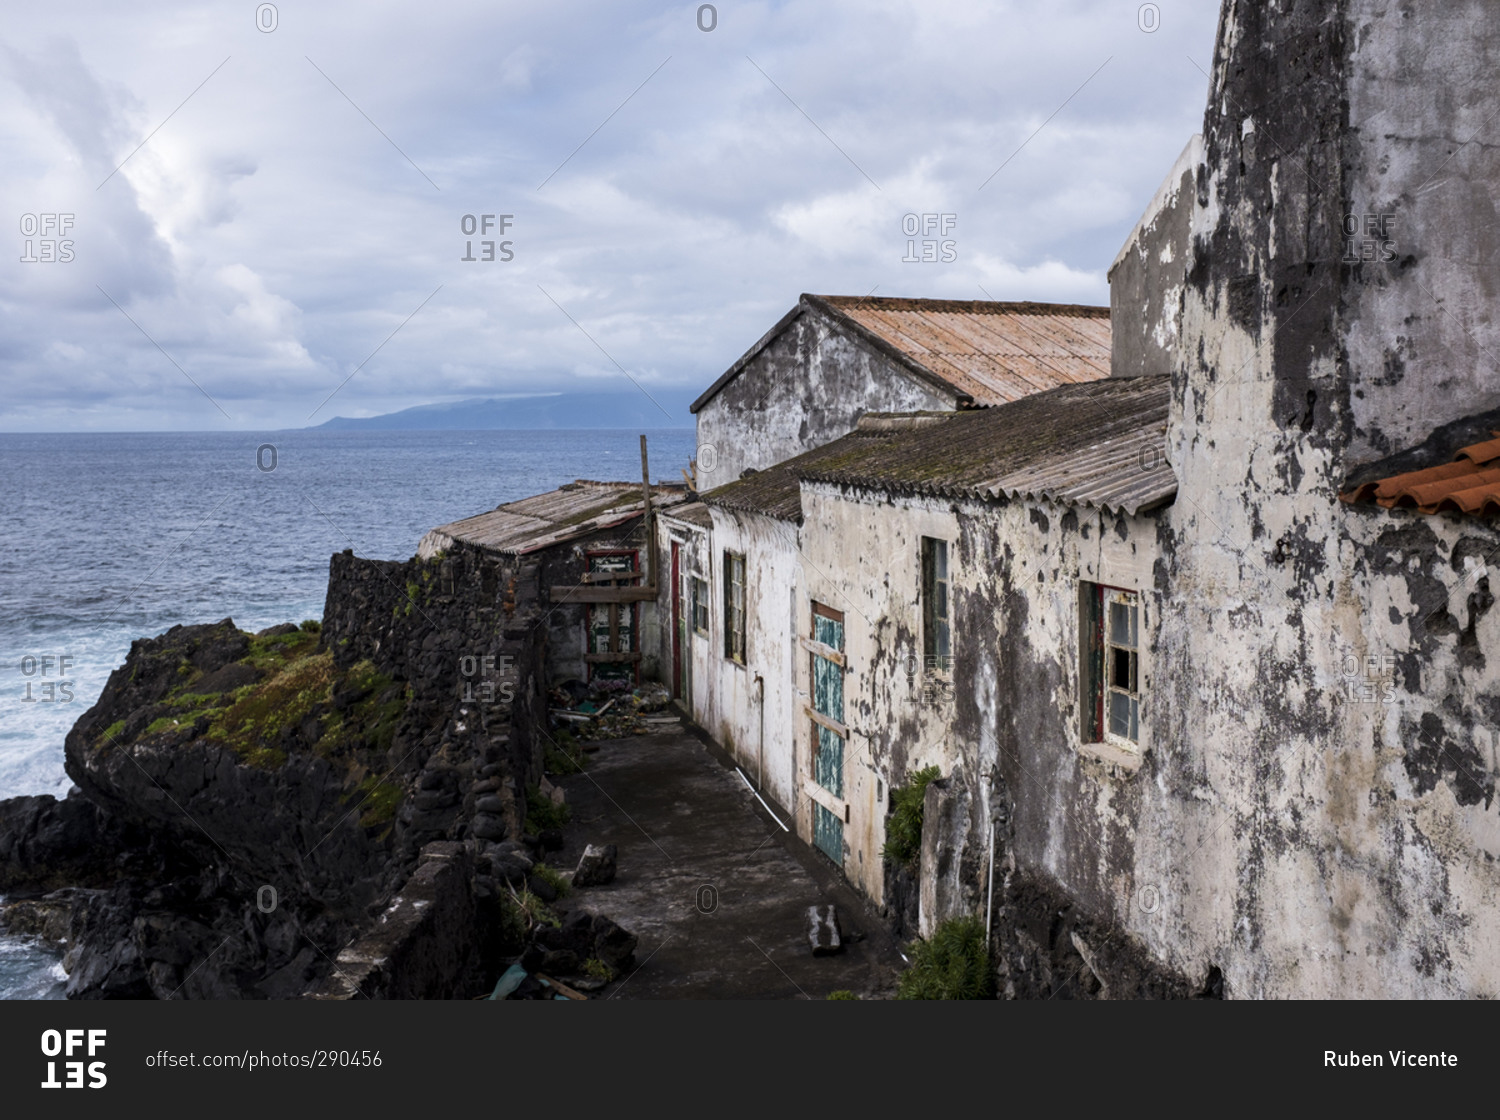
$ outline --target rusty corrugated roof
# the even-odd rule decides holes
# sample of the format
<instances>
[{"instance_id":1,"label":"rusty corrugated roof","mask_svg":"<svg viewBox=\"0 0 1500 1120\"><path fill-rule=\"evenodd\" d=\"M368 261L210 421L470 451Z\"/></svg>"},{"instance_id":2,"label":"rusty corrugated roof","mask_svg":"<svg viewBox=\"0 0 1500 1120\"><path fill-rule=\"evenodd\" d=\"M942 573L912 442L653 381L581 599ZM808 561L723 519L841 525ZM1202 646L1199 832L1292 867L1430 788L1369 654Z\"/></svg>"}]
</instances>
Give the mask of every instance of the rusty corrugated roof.
<instances>
[{"instance_id":1,"label":"rusty corrugated roof","mask_svg":"<svg viewBox=\"0 0 1500 1120\"><path fill-rule=\"evenodd\" d=\"M502 554L521 555L573 540L620 525L643 514L641 483L577 480L556 490L500 505L491 511L432 529L421 540L417 554L427 557L461 542ZM657 508L669 508L688 500L685 486L654 485L651 497Z\"/></svg>"},{"instance_id":2,"label":"rusty corrugated roof","mask_svg":"<svg viewBox=\"0 0 1500 1120\"><path fill-rule=\"evenodd\" d=\"M857 339L900 363L917 378L954 395L957 404L987 406L1011 402L1029 393L1107 377L1110 369L1111 338L1108 308L1070 304L877 297L822 296L803 293L797 306L785 315L701 395L690 408L695 414L748 366L755 357L808 309L815 310Z\"/></svg>"},{"instance_id":3,"label":"rusty corrugated roof","mask_svg":"<svg viewBox=\"0 0 1500 1120\"><path fill-rule=\"evenodd\" d=\"M1372 500L1387 508L1411 508L1426 514L1442 512L1488 515L1500 513L1500 432L1491 431L1492 439L1460 448L1453 462L1365 483L1339 496L1350 503Z\"/></svg>"},{"instance_id":4,"label":"rusty corrugated roof","mask_svg":"<svg viewBox=\"0 0 1500 1120\"><path fill-rule=\"evenodd\" d=\"M981 406L1009 403L1031 393L1107 377L1110 369L1111 335L1108 308L1059 304L890 298L816 297L918 363L942 381Z\"/></svg>"},{"instance_id":5,"label":"rusty corrugated roof","mask_svg":"<svg viewBox=\"0 0 1500 1120\"><path fill-rule=\"evenodd\" d=\"M709 505L801 522L800 481L825 482L885 492L946 497L1011 498L1042 500L1135 514L1170 501L1176 494L1176 479L1165 457L1170 385L1161 377L1120 378L1056 388L985 410L952 413L938 422L869 425L818 449L702 495Z\"/></svg>"}]
</instances>

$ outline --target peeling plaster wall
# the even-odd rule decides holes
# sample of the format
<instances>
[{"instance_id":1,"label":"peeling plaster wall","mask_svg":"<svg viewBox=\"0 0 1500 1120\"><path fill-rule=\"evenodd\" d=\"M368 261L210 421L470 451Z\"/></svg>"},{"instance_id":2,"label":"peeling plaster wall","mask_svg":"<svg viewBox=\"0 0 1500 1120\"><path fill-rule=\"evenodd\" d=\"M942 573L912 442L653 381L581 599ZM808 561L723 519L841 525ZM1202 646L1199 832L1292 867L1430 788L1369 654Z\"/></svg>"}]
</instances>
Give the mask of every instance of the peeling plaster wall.
<instances>
[{"instance_id":1,"label":"peeling plaster wall","mask_svg":"<svg viewBox=\"0 0 1500 1120\"><path fill-rule=\"evenodd\" d=\"M926 841L947 849L943 857L924 855L919 923L925 933L946 917L984 911L990 814L996 815L996 859L1006 861L998 876L1051 884L1049 901L1068 896L1093 916L1142 941L1160 939L1147 927L1160 907L1140 908L1137 888L1144 878L1155 892L1163 870L1137 864L1136 825L1141 813L1171 814L1153 780L1152 749L1157 683L1151 640L1159 621L1155 585L1158 521L1040 504L901 498L805 482L803 543L810 596L846 611L846 713L852 736L845 764L852 818L845 834L866 859L846 858L846 873L873 899L881 901L881 852L887 803L868 797L867 787L903 785L917 768L938 764L952 805L945 834ZM1081 579L1142 592L1142 765L1080 742L1079 609ZM949 541L953 669L936 676L922 666L921 550L923 535ZM810 735L799 738L799 766L809 767Z\"/></svg>"},{"instance_id":2,"label":"peeling plaster wall","mask_svg":"<svg viewBox=\"0 0 1500 1120\"><path fill-rule=\"evenodd\" d=\"M1202 136L1195 135L1188 143L1114 260L1108 275L1111 298L1111 376L1168 375L1180 340L1180 317L1185 275L1191 246L1196 171L1203 159Z\"/></svg>"},{"instance_id":3,"label":"peeling plaster wall","mask_svg":"<svg viewBox=\"0 0 1500 1120\"><path fill-rule=\"evenodd\" d=\"M956 408L957 396L920 381L903 366L846 333L815 308L807 308L697 413L697 456L700 488L706 490L737 480L746 468L763 469L829 442L852 431L863 412L949 410Z\"/></svg>"},{"instance_id":4,"label":"peeling plaster wall","mask_svg":"<svg viewBox=\"0 0 1500 1120\"><path fill-rule=\"evenodd\" d=\"M1348 4L1343 35L1348 132L1343 139L1345 216L1358 232L1342 234L1342 259L1353 259L1342 282L1349 385L1349 460L1357 464L1419 443L1435 426L1500 405L1495 354L1500 353L1500 215L1500 146L1494 120L1500 101L1495 75L1500 65L1500 12L1490 0L1453 0L1434 6L1358 0Z\"/></svg>"},{"instance_id":5,"label":"peeling plaster wall","mask_svg":"<svg viewBox=\"0 0 1500 1120\"><path fill-rule=\"evenodd\" d=\"M795 525L764 517L712 509L710 634L700 677L694 679L693 718L721 745L732 754L752 784L760 780L771 799L795 812L794 756L787 740L793 726L792 712L801 708L796 695L792 661L794 605L798 602L800 576ZM740 552L746 557L746 663L742 665L724 656L724 552ZM758 675L764 683L764 745L761 736L761 692L755 680Z\"/></svg>"},{"instance_id":6,"label":"peeling plaster wall","mask_svg":"<svg viewBox=\"0 0 1500 1120\"><path fill-rule=\"evenodd\" d=\"M845 720L850 732L844 759L845 800L850 804L850 821L845 827L845 873L878 904L883 900L884 878L881 858L890 785L905 785L911 772L933 764L950 775L959 756L953 721L955 689L951 674L935 673L923 667L920 537L927 536L950 541L950 570L958 555L957 519L946 503L922 502L896 505L882 495L843 495L834 487L804 482L802 489L806 597L845 613ZM798 774L812 774L811 721L799 718L795 731ZM806 694L812 666L804 653L797 666L800 693ZM809 811L798 815L810 840ZM955 655L965 648L955 632ZM806 612L798 624L807 633Z\"/></svg>"},{"instance_id":7,"label":"peeling plaster wall","mask_svg":"<svg viewBox=\"0 0 1500 1120\"><path fill-rule=\"evenodd\" d=\"M1161 902L1148 936L1156 957L1192 976L1221 965L1225 994L1241 997L1433 997L1500 994L1494 782L1500 682L1487 658L1498 646L1484 561L1500 543L1490 523L1344 506L1335 496L1351 467L1419 442L1433 426L1496 406L1500 384L1473 349L1500 345L1490 321L1493 152L1484 142L1460 146L1500 105L1491 75L1500 33L1500 8L1470 1L1424 9L1365 0L1295 7L1231 1L1224 6L1207 115L1168 447L1181 489L1162 526L1161 617L1156 669L1162 692L1153 783L1167 795L1160 808L1137 818L1137 874L1156 877ZM1393 212L1397 256L1388 262L1346 263L1345 217L1367 212Z\"/></svg>"}]
</instances>

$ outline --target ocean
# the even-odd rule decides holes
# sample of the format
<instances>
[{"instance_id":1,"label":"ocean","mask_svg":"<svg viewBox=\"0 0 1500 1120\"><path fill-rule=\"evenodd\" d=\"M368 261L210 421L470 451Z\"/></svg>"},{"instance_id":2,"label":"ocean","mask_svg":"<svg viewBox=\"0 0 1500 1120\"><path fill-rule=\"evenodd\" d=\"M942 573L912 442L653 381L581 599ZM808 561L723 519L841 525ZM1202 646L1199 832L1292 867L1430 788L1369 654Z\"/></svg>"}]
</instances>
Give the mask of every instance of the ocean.
<instances>
[{"instance_id":1,"label":"ocean","mask_svg":"<svg viewBox=\"0 0 1500 1120\"><path fill-rule=\"evenodd\" d=\"M408 559L425 530L576 479L640 480L639 432L618 430L536 431L0 434L0 463L11 494L0 513L0 799L31 794L65 795L71 784L63 769L63 738L76 719L96 701L111 671L122 663L134 638L157 635L174 625L231 619L244 630L321 617L330 555L348 548L364 558ZM0 998L61 998L62 974L56 955L33 943L0 937ZM694 453L692 429L647 431L652 479L676 481Z\"/></svg>"}]
</instances>

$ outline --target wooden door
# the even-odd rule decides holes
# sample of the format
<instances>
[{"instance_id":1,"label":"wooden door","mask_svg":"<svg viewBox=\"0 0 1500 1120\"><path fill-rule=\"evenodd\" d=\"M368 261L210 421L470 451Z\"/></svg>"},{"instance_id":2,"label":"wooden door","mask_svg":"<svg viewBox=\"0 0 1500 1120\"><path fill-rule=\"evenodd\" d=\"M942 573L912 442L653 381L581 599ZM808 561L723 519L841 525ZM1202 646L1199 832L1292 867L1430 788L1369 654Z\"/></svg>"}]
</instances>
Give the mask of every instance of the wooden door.
<instances>
[{"instance_id":1,"label":"wooden door","mask_svg":"<svg viewBox=\"0 0 1500 1120\"><path fill-rule=\"evenodd\" d=\"M674 539L671 544L672 636L673 696L679 699L683 698L683 669L682 660L685 647L682 577L680 567L680 543Z\"/></svg>"},{"instance_id":2,"label":"wooden door","mask_svg":"<svg viewBox=\"0 0 1500 1120\"><path fill-rule=\"evenodd\" d=\"M815 719L812 723L813 741L813 777L817 784L838 799L844 798L844 739L838 732ZM843 669L840 664L815 652L810 654L812 675L812 705L814 712L841 726L844 720ZM814 844L839 866L843 865L843 820L822 805L813 802L813 828ZM844 642L844 617L842 613L814 602L811 640L842 653Z\"/></svg>"},{"instance_id":3,"label":"wooden door","mask_svg":"<svg viewBox=\"0 0 1500 1120\"><path fill-rule=\"evenodd\" d=\"M638 640L638 603L589 603L586 612L586 656L591 680L618 680L638 685L641 655ZM638 584L640 575L638 557L635 551L613 550L589 553L587 557L587 582L593 585L624 587Z\"/></svg>"}]
</instances>

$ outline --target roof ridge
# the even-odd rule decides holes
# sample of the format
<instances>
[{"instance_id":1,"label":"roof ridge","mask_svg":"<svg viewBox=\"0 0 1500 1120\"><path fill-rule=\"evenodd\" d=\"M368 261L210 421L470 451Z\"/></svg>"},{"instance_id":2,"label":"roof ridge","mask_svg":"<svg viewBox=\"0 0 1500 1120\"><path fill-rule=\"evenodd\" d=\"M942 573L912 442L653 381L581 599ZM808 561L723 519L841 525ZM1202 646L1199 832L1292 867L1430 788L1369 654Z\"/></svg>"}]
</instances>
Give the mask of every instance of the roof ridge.
<instances>
[{"instance_id":1,"label":"roof ridge","mask_svg":"<svg viewBox=\"0 0 1500 1120\"><path fill-rule=\"evenodd\" d=\"M1109 306L1029 301L968 300L919 297L822 295L817 293L806 293L837 307L881 307L892 310L967 311L973 313L1049 315L1109 318L1110 310Z\"/></svg>"}]
</instances>

